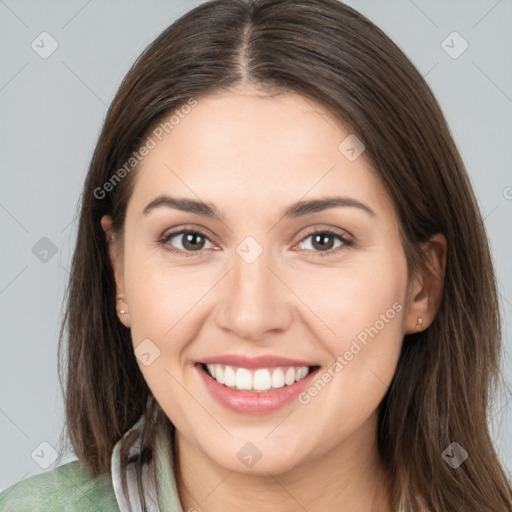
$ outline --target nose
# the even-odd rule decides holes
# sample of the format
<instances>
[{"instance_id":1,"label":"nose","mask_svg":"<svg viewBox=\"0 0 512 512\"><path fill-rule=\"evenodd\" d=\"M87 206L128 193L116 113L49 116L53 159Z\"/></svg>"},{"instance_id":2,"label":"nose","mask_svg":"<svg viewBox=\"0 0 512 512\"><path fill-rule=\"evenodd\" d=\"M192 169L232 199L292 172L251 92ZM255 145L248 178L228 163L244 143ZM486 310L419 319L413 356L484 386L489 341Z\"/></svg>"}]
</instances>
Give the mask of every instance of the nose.
<instances>
[{"instance_id":1,"label":"nose","mask_svg":"<svg viewBox=\"0 0 512 512\"><path fill-rule=\"evenodd\" d=\"M223 330L231 333L241 339L252 341L262 341L288 329L292 321L293 315L293 294L283 281L272 264L270 252L265 251L254 261L250 263L235 253L233 267L221 282L221 294L216 317L217 326Z\"/></svg>"}]
</instances>

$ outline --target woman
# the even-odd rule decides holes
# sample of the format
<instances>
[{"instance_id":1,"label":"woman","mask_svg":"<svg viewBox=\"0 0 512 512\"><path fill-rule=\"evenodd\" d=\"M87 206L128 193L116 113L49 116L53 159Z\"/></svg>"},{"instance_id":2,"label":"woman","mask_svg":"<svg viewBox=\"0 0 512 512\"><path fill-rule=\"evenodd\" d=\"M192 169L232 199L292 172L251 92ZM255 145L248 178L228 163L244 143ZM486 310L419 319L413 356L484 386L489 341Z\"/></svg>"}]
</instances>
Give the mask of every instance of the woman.
<instances>
[{"instance_id":1,"label":"woman","mask_svg":"<svg viewBox=\"0 0 512 512\"><path fill-rule=\"evenodd\" d=\"M512 509L512 491L491 442L485 419L491 385L497 382L501 332L495 280L483 223L461 159L435 98L414 66L383 32L354 10L334 0L212 0L192 10L163 32L133 65L111 105L86 180L63 329L68 328L67 426L78 460L15 485L0 495L1 510L94 510L437 511L504 511Z\"/></svg>"}]
</instances>

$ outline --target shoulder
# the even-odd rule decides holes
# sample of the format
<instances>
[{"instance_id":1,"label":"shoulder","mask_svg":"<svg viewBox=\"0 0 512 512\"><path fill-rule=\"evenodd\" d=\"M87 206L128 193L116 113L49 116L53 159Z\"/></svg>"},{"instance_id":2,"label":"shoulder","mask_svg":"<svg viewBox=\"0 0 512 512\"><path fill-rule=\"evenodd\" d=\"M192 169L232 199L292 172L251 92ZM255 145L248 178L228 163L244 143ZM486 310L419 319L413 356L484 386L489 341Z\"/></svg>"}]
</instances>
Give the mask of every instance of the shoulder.
<instances>
[{"instance_id":1,"label":"shoulder","mask_svg":"<svg viewBox=\"0 0 512 512\"><path fill-rule=\"evenodd\" d=\"M30 477L15 484L0 493L0 508L3 512L46 511L58 512L71 511L120 511L117 502L110 477L107 473L95 477L76 459L48 472Z\"/></svg>"}]
</instances>

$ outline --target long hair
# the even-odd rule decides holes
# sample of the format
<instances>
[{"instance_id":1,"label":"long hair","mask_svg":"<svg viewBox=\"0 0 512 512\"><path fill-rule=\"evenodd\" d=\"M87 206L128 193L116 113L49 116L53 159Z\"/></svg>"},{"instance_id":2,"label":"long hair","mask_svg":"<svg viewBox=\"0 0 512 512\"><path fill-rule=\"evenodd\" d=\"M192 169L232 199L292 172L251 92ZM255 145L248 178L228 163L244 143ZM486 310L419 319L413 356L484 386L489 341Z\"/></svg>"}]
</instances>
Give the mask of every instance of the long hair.
<instances>
[{"instance_id":1,"label":"long hair","mask_svg":"<svg viewBox=\"0 0 512 512\"><path fill-rule=\"evenodd\" d=\"M435 321L425 331L405 337L396 373L379 408L378 449L392 482L393 504L406 510L502 512L512 507L512 489L494 449L487 425L488 409L493 390L499 383L501 332L495 277L482 218L461 158L439 106L427 83L397 45L381 30L355 10L335 0L212 0L199 5L174 22L144 51L126 75L108 111L90 166L81 198L78 232L66 297L66 308L59 339L59 356L67 329L66 425L70 441L79 459L96 475L110 471L110 456L115 442L144 414L147 420L143 435L143 454L140 465L154 456L155 430L163 423L171 436L173 426L155 400L137 365L129 330L120 323L116 314L115 282L100 218L106 214L112 216L114 229L122 238L125 215L137 168L135 156L153 127L205 93L247 83L271 90L293 91L326 107L366 145L364 155L391 198L399 216L403 245L410 273L424 265L419 247L434 234L443 233L448 246L443 295ZM455 440L470 456L456 470L444 461L441 455Z\"/></svg>"}]
</instances>

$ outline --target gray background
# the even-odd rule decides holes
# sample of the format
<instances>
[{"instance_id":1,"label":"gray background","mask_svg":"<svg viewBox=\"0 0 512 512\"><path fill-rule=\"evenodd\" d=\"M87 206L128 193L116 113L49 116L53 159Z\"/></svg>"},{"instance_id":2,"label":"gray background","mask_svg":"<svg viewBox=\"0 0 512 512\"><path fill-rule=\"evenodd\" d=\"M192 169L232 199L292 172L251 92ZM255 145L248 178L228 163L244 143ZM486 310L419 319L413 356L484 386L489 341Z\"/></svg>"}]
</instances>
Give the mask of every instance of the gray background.
<instances>
[{"instance_id":1,"label":"gray background","mask_svg":"<svg viewBox=\"0 0 512 512\"><path fill-rule=\"evenodd\" d=\"M201 1L118 1L80 0L52 2L0 0L0 145L0 225L1 229L0 294L1 355L0 364L0 491L22 479L54 468L52 447L57 448L64 417L62 399L57 377L57 340L62 311L62 302L76 230L75 211L87 167L107 108L126 71L143 49L172 21ZM497 449L509 473L512 468L512 428L510 423L512 404L512 340L507 326L512 325L512 171L512 0L449 1L415 0L354 0L347 2L380 26L407 54L427 80L444 111L475 188L490 237L500 285L504 317L505 349L503 365L507 386L493 409L491 426ZM56 51L44 60L31 46L34 40L39 52L50 51L52 42L47 36L37 37L45 30L59 44ZM466 51L454 59L465 43L457 36L446 39L455 30L470 44ZM62 461L74 459L72 453Z\"/></svg>"}]
</instances>

